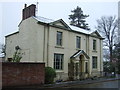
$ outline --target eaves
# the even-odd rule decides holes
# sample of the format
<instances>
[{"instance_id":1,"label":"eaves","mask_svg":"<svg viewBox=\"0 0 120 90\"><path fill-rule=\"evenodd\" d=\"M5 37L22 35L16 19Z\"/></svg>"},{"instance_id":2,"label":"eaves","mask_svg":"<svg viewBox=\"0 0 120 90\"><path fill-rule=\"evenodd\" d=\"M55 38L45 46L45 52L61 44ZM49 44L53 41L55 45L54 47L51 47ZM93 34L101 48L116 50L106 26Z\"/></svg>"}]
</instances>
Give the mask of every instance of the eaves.
<instances>
[{"instance_id":1,"label":"eaves","mask_svg":"<svg viewBox=\"0 0 120 90\"><path fill-rule=\"evenodd\" d=\"M15 32L11 34L4 36L7 37L20 33L19 32L19 31Z\"/></svg>"}]
</instances>

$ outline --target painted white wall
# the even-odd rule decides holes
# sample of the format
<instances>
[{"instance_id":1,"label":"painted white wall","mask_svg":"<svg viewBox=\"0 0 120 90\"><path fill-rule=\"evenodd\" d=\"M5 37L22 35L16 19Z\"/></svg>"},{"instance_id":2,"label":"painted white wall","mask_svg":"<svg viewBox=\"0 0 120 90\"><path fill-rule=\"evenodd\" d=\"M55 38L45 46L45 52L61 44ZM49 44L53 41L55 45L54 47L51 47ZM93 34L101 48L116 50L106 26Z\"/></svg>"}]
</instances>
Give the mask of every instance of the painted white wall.
<instances>
[{"instance_id":1,"label":"painted white wall","mask_svg":"<svg viewBox=\"0 0 120 90\"><path fill-rule=\"evenodd\" d=\"M6 59L9 58L13 58L13 56L15 52L15 46L19 45L19 33L15 33L17 34L9 35L11 36L6 37L5 41L6 47Z\"/></svg>"},{"instance_id":2,"label":"painted white wall","mask_svg":"<svg viewBox=\"0 0 120 90\"><path fill-rule=\"evenodd\" d=\"M64 54L64 61L63 70L57 70L57 72L61 72L66 73L66 77L67 77L68 69L68 64L72 55L78 51L78 49L76 49L76 36L80 36L81 38L81 50L83 50L90 56L89 63L89 69L90 73L93 72L95 72L103 70L102 65L102 40L98 39L100 38L94 38L96 37L89 36L85 34L75 32L71 32L71 31L58 28L57 28L50 26L48 27L47 25L37 24L37 20L35 20L35 19L31 17L27 19L21 22L21 23L19 26L19 33L17 34L15 34L6 38L6 60L13 55L14 51L14 47L17 45L19 45L21 49L22 57L21 61L24 62L45 62L45 65L48 66L53 67L54 57L54 53L57 53ZM63 45L62 47L56 46L56 39L57 31L59 31L63 32ZM97 56L98 60L98 67L96 70L92 69L92 56ZM92 45L93 43L93 39L97 40L97 51L95 52L94 53ZM13 41L12 42L12 43L9 42ZM58 25L60 25L59 23Z\"/></svg>"}]
</instances>

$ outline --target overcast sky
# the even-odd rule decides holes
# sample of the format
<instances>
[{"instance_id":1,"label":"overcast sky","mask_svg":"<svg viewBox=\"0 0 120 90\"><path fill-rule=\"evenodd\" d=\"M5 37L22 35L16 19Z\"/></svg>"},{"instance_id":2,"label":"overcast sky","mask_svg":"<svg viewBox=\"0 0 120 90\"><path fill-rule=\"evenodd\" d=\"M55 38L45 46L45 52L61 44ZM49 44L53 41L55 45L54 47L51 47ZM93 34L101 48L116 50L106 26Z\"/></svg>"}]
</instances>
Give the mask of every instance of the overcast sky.
<instances>
[{"instance_id":1,"label":"overcast sky","mask_svg":"<svg viewBox=\"0 0 120 90\"><path fill-rule=\"evenodd\" d=\"M94 30L95 25L97 25L96 21L98 18L99 20L101 16L114 16L114 14L117 18L118 10L118 1L113 1L115 0L108 2L110 1L104 2L103 1L97 2L93 1L89 2L81 2L73 0L68 1L64 2L63 0L60 2L61 1L57 2L53 1L45 2L39 2L38 7L38 12L37 16L40 16L48 18L55 20L59 19L63 19L66 23L69 23L68 15L72 14L71 13L71 10L75 9L78 6L82 8L84 14L90 15L89 16L86 20L92 30ZM0 22L0 39L0 43L4 43L4 36L14 32L17 31L18 31L18 24L20 23L22 16L22 10L24 7L24 5L26 2L1 2L0 5L0 12L1 10L0 16L0 20L2 20L2 22ZM28 5L32 4L36 4L37 0L36 2L27 2L27 3Z\"/></svg>"}]
</instances>

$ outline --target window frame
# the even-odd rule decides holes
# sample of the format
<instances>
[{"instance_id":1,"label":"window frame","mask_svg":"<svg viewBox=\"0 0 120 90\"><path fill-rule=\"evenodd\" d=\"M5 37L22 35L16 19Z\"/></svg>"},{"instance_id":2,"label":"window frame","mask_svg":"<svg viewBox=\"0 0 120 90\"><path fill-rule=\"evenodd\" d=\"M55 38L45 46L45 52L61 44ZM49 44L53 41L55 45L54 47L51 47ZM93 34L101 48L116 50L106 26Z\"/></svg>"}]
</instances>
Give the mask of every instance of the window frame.
<instances>
[{"instance_id":1,"label":"window frame","mask_svg":"<svg viewBox=\"0 0 120 90\"><path fill-rule=\"evenodd\" d=\"M76 48L79 49L81 48L81 37L80 36L76 36Z\"/></svg>"},{"instance_id":2,"label":"window frame","mask_svg":"<svg viewBox=\"0 0 120 90\"><path fill-rule=\"evenodd\" d=\"M56 45L58 46L62 46L63 42L63 32L59 31L57 31L56 40Z\"/></svg>"},{"instance_id":3,"label":"window frame","mask_svg":"<svg viewBox=\"0 0 120 90\"><path fill-rule=\"evenodd\" d=\"M93 50L96 51L97 49L97 40L93 39Z\"/></svg>"},{"instance_id":4,"label":"window frame","mask_svg":"<svg viewBox=\"0 0 120 90\"><path fill-rule=\"evenodd\" d=\"M63 70L63 64L64 58L64 54L54 53L54 63L53 61L54 65L55 66L53 66L55 70ZM58 58L59 58L59 60L55 59Z\"/></svg>"},{"instance_id":5,"label":"window frame","mask_svg":"<svg viewBox=\"0 0 120 90\"><path fill-rule=\"evenodd\" d=\"M97 56L92 56L92 67L93 69L97 69L98 65L98 63L97 60L98 62L97 58L98 60Z\"/></svg>"}]
</instances>

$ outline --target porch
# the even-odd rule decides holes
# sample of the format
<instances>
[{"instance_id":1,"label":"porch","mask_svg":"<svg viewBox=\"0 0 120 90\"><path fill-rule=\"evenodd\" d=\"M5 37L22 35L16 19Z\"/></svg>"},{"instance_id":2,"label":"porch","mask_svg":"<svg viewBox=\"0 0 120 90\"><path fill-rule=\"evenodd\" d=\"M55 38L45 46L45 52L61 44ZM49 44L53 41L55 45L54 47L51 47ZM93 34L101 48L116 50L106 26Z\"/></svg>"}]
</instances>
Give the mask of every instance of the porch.
<instances>
[{"instance_id":1,"label":"porch","mask_svg":"<svg viewBox=\"0 0 120 90\"><path fill-rule=\"evenodd\" d=\"M90 74L88 69L89 67L89 57L83 50L79 50L79 51L75 53L75 54L70 57L70 63L68 65L68 75L70 80L78 80L79 78L79 80L88 78Z\"/></svg>"}]
</instances>

